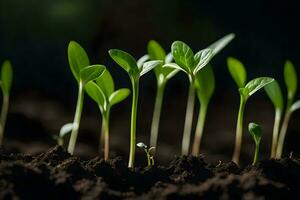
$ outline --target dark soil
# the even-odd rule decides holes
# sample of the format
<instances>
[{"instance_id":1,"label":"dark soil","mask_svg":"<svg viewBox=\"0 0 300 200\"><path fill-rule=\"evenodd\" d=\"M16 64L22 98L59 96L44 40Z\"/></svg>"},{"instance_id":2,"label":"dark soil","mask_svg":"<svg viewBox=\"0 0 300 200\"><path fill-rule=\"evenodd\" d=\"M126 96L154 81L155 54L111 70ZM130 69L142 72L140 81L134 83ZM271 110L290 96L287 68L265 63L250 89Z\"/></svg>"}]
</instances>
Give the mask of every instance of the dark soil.
<instances>
[{"instance_id":1,"label":"dark soil","mask_svg":"<svg viewBox=\"0 0 300 200\"><path fill-rule=\"evenodd\" d=\"M118 157L107 162L98 157L88 160L81 160L80 158L71 156L61 147L56 146L45 153L35 156L10 153L4 149L0 149L0 199L99 199L103 200L126 199L134 199L141 200L150 199L169 200L186 199L190 200L195 199L243 199L247 200L254 199L300 199L300 159L288 158L277 160L264 160L256 166L248 166L244 168L240 168L232 162L227 163L209 164L204 161L203 156L195 157L189 156L175 157L168 166L157 166L150 168L140 168L128 169L125 161Z\"/></svg>"}]
</instances>

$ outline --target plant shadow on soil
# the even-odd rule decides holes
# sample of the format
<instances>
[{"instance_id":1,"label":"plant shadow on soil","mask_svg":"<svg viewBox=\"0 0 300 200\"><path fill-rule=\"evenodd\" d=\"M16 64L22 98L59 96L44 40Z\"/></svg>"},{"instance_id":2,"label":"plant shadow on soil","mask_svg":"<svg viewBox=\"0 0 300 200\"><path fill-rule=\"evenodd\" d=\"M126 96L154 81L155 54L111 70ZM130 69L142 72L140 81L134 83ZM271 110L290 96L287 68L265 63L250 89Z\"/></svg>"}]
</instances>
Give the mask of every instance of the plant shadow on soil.
<instances>
[{"instance_id":1,"label":"plant shadow on soil","mask_svg":"<svg viewBox=\"0 0 300 200\"><path fill-rule=\"evenodd\" d=\"M286 158L278 160L263 160L255 166L248 166L241 168L232 162L215 164L207 164L202 156L195 157L191 156L176 156L167 166L155 166L151 168L137 167L129 170L125 161L117 157L106 162L98 157L88 160L82 160L69 154L61 146L55 146L44 153L34 156L10 152L1 147L0 152L0 199L110 199L135 199L139 200L154 199L165 200L170 199L174 200L179 199L281 199L299 199L300 159Z\"/></svg>"}]
</instances>

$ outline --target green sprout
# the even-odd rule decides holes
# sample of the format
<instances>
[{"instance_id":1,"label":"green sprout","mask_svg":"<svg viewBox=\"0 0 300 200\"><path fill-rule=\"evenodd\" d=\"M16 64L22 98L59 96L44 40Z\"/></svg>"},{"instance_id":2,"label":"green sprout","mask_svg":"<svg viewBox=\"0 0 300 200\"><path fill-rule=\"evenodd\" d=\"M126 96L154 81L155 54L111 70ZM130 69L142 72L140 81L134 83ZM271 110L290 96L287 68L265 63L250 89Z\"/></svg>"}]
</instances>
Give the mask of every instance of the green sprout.
<instances>
[{"instance_id":1,"label":"green sprout","mask_svg":"<svg viewBox=\"0 0 300 200\"><path fill-rule=\"evenodd\" d=\"M133 56L128 53L121 50L115 49L110 49L109 53L112 59L122 68L127 72L130 78L132 86L132 102L131 119L130 142L130 151L128 167L132 168L133 166L134 168L135 151L136 139L136 124L137 110L139 90L139 78L154 68L162 63L162 61L157 60L153 61L143 62L147 59L141 59L137 63Z\"/></svg>"},{"instance_id":2,"label":"green sprout","mask_svg":"<svg viewBox=\"0 0 300 200\"><path fill-rule=\"evenodd\" d=\"M277 147L276 152L276 158L281 158L283 150L284 143L288 126L290 118L293 112L299 109L300 107L300 100L294 102L294 98L297 91L297 74L295 69L291 61L286 61L285 65L284 66L284 78L287 89L288 95L287 93L287 98L286 109L281 128L279 135Z\"/></svg>"},{"instance_id":3,"label":"green sprout","mask_svg":"<svg viewBox=\"0 0 300 200\"><path fill-rule=\"evenodd\" d=\"M60 130L59 135L53 135L53 139L57 141L57 145L62 146L63 146L64 142L64 138L67 134L71 133L71 132L73 128L73 123L68 123L64 125L63 125Z\"/></svg>"},{"instance_id":4,"label":"green sprout","mask_svg":"<svg viewBox=\"0 0 300 200\"><path fill-rule=\"evenodd\" d=\"M236 83L239 89L240 99L240 103L237 122L236 129L236 135L235 146L233 155L232 160L237 164L239 164L239 160L240 156L242 142L243 128L243 121L244 111L246 103L250 96L251 96L259 90L274 81L274 79L269 77L262 77L256 78L250 81L246 84L246 80L247 74L245 69L242 63L238 60L234 58L230 57L229 57L227 61L228 69L232 77Z\"/></svg>"},{"instance_id":5,"label":"green sprout","mask_svg":"<svg viewBox=\"0 0 300 200\"><path fill-rule=\"evenodd\" d=\"M258 158L260 143L262 135L262 131L260 126L258 124L254 123L249 123L248 128L249 132L253 139L255 143L255 152L253 161L252 165L256 165L258 161Z\"/></svg>"},{"instance_id":6,"label":"green sprout","mask_svg":"<svg viewBox=\"0 0 300 200\"><path fill-rule=\"evenodd\" d=\"M171 68L167 68L161 67L164 65L158 65L154 70L156 78L157 88L153 115L151 127L150 145L153 146L157 146L157 140L158 136L159 126L161 111L163 100L165 87L168 80L172 78L175 74L176 75L179 70L177 69ZM147 48L148 50L148 56L150 60L160 60L164 63L161 64L170 63L173 59L172 55L171 53L167 54L166 53L159 43L153 40L149 41Z\"/></svg>"},{"instance_id":7,"label":"green sprout","mask_svg":"<svg viewBox=\"0 0 300 200\"><path fill-rule=\"evenodd\" d=\"M155 147L152 147L148 148L147 145L143 144L145 143L140 142L136 144L138 145L137 146L145 151L147 157L147 161L148 167L150 167L154 166L155 162L154 163Z\"/></svg>"},{"instance_id":8,"label":"green sprout","mask_svg":"<svg viewBox=\"0 0 300 200\"><path fill-rule=\"evenodd\" d=\"M13 75L12 65L11 65L10 61L6 60L3 64L1 70L1 83L0 81L1 86L3 99L2 106L1 114L0 119L0 146L1 146L3 142L4 132L7 116L9 104L10 91L12 83Z\"/></svg>"},{"instance_id":9,"label":"green sprout","mask_svg":"<svg viewBox=\"0 0 300 200\"><path fill-rule=\"evenodd\" d=\"M73 74L78 84L78 95L76 108L71 135L68 148L68 152L73 155L78 134L78 133L83 105L84 93L84 87L88 82L93 80L99 77L105 71L105 66L101 65L91 65L87 54L83 48L79 44L74 41L70 41L68 48L68 58L70 67Z\"/></svg>"},{"instance_id":10,"label":"green sprout","mask_svg":"<svg viewBox=\"0 0 300 200\"><path fill-rule=\"evenodd\" d=\"M109 128L110 110L112 106L124 100L130 94L130 90L125 88L115 90L114 82L111 75L108 70L105 70L103 74L94 81L90 81L90 82L86 84L85 89L88 95L97 103L102 115L102 128L100 137L99 148L100 153L102 149L102 144L104 144L104 159L107 160L109 159Z\"/></svg>"},{"instance_id":11,"label":"green sprout","mask_svg":"<svg viewBox=\"0 0 300 200\"><path fill-rule=\"evenodd\" d=\"M275 158L276 157L276 153L278 138L280 127L280 123L282 118L283 110L284 109L282 93L279 85L277 81L275 79L273 82L265 86L264 88L268 96L272 102L274 106L275 112L275 116L273 128L272 144L271 149L271 158Z\"/></svg>"}]
</instances>

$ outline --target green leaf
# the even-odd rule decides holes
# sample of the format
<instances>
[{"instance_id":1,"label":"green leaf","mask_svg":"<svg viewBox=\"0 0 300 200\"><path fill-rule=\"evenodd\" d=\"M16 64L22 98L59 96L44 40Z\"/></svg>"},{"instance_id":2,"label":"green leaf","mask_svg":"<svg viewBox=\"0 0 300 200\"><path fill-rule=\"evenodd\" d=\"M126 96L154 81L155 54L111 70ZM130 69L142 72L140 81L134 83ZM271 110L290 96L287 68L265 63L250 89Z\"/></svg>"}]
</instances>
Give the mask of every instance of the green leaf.
<instances>
[{"instance_id":1,"label":"green leaf","mask_svg":"<svg viewBox=\"0 0 300 200\"><path fill-rule=\"evenodd\" d=\"M163 49L159 43L153 40L152 40L148 42L147 50L151 60L160 60L164 61L165 57L166 57L166 53L164 49Z\"/></svg>"},{"instance_id":2,"label":"green leaf","mask_svg":"<svg viewBox=\"0 0 300 200\"><path fill-rule=\"evenodd\" d=\"M105 66L103 65L93 65L86 67L81 70L80 73L80 80L83 84L84 85L90 81L97 79L98 77L102 75L105 70Z\"/></svg>"},{"instance_id":3,"label":"green leaf","mask_svg":"<svg viewBox=\"0 0 300 200\"><path fill-rule=\"evenodd\" d=\"M12 84L13 74L12 66L10 62L11 61L5 60L2 66L1 73L1 84L2 90L4 95L9 95L10 89Z\"/></svg>"},{"instance_id":4,"label":"green leaf","mask_svg":"<svg viewBox=\"0 0 300 200\"><path fill-rule=\"evenodd\" d=\"M260 126L258 124L254 123L249 123L248 128L250 134L254 140L257 145L260 143L262 135L262 130Z\"/></svg>"},{"instance_id":5,"label":"green leaf","mask_svg":"<svg viewBox=\"0 0 300 200\"><path fill-rule=\"evenodd\" d=\"M228 57L227 62L228 69L232 77L236 83L239 88L243 88L245 86L247 75L244 65L238 60L232 57Z\"/></svg>"},{"instance_id":6,"label":"green leaf","mask_svg":"<svg viewBox=\"0 0 300 200\"><path fill-rule=\"evenodd\" d=\"M173 57L172 52L171 52L167 54L164 61L166 63L171 63L173 61Z\"/></svg>"},{"instance_id":7,"label":"green leaf","mask_svg":"<svg viewBox=\"0 0 300 200\"><path fill-rule=\"evenodd\" d=\"M143 144L145 143L140 142L138 144L137 142L137 147L141 148L145 150L147 149L147 145Z\"/></svg>"},{"instance_id":8,"label":"green leaf","mask_svg":"<svg viewBox=\"0 0 300 200\"><path fill-rule=\"evenodd\" d=\"M234 39L235 35L236 34L231 33L227 35L218 40L209 46L208 47L208 48L213 50L213 54L216 55L218 53Z\"/></svg>"},{"instance_id":9,"label":"green leaf","mask_svg":"<svg viewBox=\"0 0 300 200\"><path fill-rule=\"evenodd\" d=\"M100 77L99 77L95 80L97 84L100 88L106 97L108 99L110 95L114 92L115 88L114 87L114 82L112 77L109 71L106 69Z\"/></svg>"},{"instance_id":10,"label":"green leaf","mask_svg":"<svg viewBox=\"0 0 300 200\"><path fill-rule=\"evenodd\" d=\"M189 73L187 74L191 74L195 66L194 61L194 54L190 47L186 44L184 42L178 41L174 41L171 47L172 54L175 61L183 70L184 71Z\"/></svg>"},{"instance_id":11,"label":"green leaf","mask_svg":"<svg viewBox=\"0 0 300 200\"><path fill-rule=\"evenodd\" d=\"M173 69L180 70L188 74L189 72L184 69L177 64L175 63L167 63L162 66L164 68L169 68Z\"/></svg>"},{"instance_id":12,"label":"green leaf","mask_svg":"<svg viewBox=\"0 0 300 200\"><path fill-rule=\"evenodd\" d=\"M163 62L159 60L155 60L153 61L149 61L144 63L140 73L140 77L141 76L145 74L153 69L158 66L162 64Z\"/></svg>"},{"instance_id":13,"label":"green leaf","mask_svg":"<svg viewBox=\"0 0 300 200\"><path fill-rule=\"evenodd\" d=\"M122 101L129 96L130 92L130 90L125 88L123 88L118 90L117 90L111 94L111 96L109 98L109 102L111 106L116 104Z\"/></svg>"},{"instance_id":14,"label":"green leaf","mask_svg":"<svg viewBox=\"0 0 300 200\"><path fill-rule=\"evenodd\" d=\"M194 70L193 72L195 76L196 75L198 71L207 65L212 58L213 56L213 51L210 49L204 49L200 51L196 54L195 53L194 60L195 58L195 63L197 63L197 65Z\"/></svg>"},{"instance_id":15,"label":"green leaf","mask_svg":"<svg viewBox=\"0 0 300 200\"><path fill-rule=\"evenodd\" d=\"M210 64L208 66L202 69L197 73L196 78L195 84L197 92L198 97L201 104L208 104L215 89L215 82L214 73Z\"/></svg>"},{"instance_id":16,"label":"green leaf","mask_svg":"<svg viewBox=\"0 0 300 200\"><path fill-rule=\"evenodd\" d=\"M283 110L283 99L281 90L279 85L277 81L275 79L274 81L264 87L265 90L268 96L272 102L275 108L278 109Z\"/></svg>"},{"instance_id":17,"label":"green leaf","mask_svg":"<svg viewBox=\"0 0 300 200\"><path fill-rule=\"evenodd\" d=\"M137 65L139 69L140 70L141 70L144 63L150 59L150 56L147 54L143 56L139 59L138 58Z\"/></svg>"},{"instance_id":18,"label":"green leaf","mask_svg":"<svg viewBox=\"0 0 300 200\"><path fill-rule=\"evenodd\" d=\"M293 112L297 110L300 109L300 100L297 100L297 101L293 103L290 109L292 113Z\"/></svg>"},{"instance_id":19,"label":"green leaf","mask_svg":"<svg viewBox=\"0 0 300 200\"><path fill-rule=\"evenodd\" d=\"M291 61L290 62L289 60L285 62L284 69L284 78L285 82L288 92L288 97L289 99L293 99L297 90L297 74L293 65Z\"/></svg>"},{"instance_id":20,"label":"green leaf","mask_svg":"<svg viewBox=\"0 0 300 200\"><path fill-rule=\"evenodd\" d=\"M274 81L274 79L269 77L258 77L260 78L256 78L252 80L246 84L245 88L240 88L245 90L241 90L246 93L242 93L247 96L245 97L248 97L252 95L259 90L269 84Z\"/></svg>"},{"instance_id":21,"label":"green leaf","mask_svg":"<svg viewBox=\"0 0 300 200\"><path fill-rule=\"evenodd\" d=\"M137 65L137 63L134 57L128 53L124 51L116 49L111 49L110 51L109 49L109 54L114 61L121 67L131 75L136 75L139 73L139 69Z\"/></svg>"},{"instance_id":22,"label":"green leaf","mask_svg":"<svg viewBox=\"0 0 300 200\"><path fill-rule=\"evenodd\" d=\"M90 97L98 104L99 107L100 105L101 110L103 110L105 105L106 99L105 95L101 89L94 81L92 81L88 82L85 86L85 90Z\"/></svg>"},{"instance_id":23,"label":"green leaf","mask_svg":"<svg viewBox=\"0 0 300 200\"><path fill-rule=\"evenodd\" d=\"M69 133L71 133L71 130L72 132L74 125L73 127L73 123L68 123L64 125L63 125L60 130L59 137L62 138Z\"/></svg>"},{"instance_id":24,"label":"green leaf","mask_svg":"<svg viewBox=\"0 0 300 200\"><path fill-rule=\"evenodd\" d=\"M90 65L89 59L87 54L83 48L76 42L75 41L71 41L69 44L68 49L68 58L70 67L74 77L79 83L80 73L81 69Z\"/></svg>"}]
</instances>

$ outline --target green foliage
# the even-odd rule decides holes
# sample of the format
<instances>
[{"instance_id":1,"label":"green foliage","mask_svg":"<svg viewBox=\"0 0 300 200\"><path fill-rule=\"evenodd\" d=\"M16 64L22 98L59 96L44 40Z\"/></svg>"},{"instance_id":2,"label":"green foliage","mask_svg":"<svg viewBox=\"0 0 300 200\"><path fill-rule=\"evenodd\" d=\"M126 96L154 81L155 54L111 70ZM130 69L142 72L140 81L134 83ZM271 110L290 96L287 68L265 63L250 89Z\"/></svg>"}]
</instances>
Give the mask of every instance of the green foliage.
<instances>
[{"instance_id":1,"label":"green foliage","mask_svg":"<svg viewBox=\"0 0 300 200\"><path fill-rule=\"evenodd\" d=\"M186 44L184 42L178 41L176 41L172 43L171 49L173 57L177 65L179 65L180 68L188 74L192 74L193 70L195 66L194 54L190 47Z\"/></svg>"},{"instance_id":2,"label":"green foliage","mask_svg":"<svg viewBox=\"0 0 300 200\"><path fill-rule=\"evenodd\" d=\"M194 74L197 74L199 70L200 70L207 65L212 58L214 54L213 55L213 50L211 49L204 49L200 51L196 54L195 55L194 60L195 58L195 63L197 63L195 69L193 71Z\"/></svg>"},{"instance_id":3,"label":"green foliage","mask_svg":"<svg viewBox=\"0 0 300 200\"><path fill-rule=\"evenodd\" d=\"M243 88L244 87L246 83L247 75L244 65L238 60L232 57L230 57L227 59L227 63L228 69L232 77L236 83L239 88Z\"/></svg>"},{"instance_id":4,"label":"green foliage","mask_svg":"<svg viewBox=\"0 0 300 200\"><path fill-rule=\"evenodd\" d=\"M102 74L105 70L105 66L103 65L93 65L85 67L80 71L80 80L83 84L84 85L89 82L96 79L100 76L102 75Z\"/></svg>"},{"instance_id":5,"label":"green foliage","mask_svg":"<svg viewBox=\"0 0 300 200\"><path fill-rule=\"evenodd\" d=\"M293 99L297 90L297 74L293 65L291 61L290 62L289 60L285 62L284 69L284 78L285 82L288 92L288 97L289 99Z\"/></svg>"},{"instance_id":6,"label":"green foliage","mask_svg":"<svg viewBox=\"0 0 300 200\"><path fill-rule=\"evenodd\" d=\"M123 88L118 90L117 90L111 94L111 96L109 98L109 102L111 106L116 104L122 101L129 96L130 92L130 90L125 88Z\"/></svg>"},{"instance_id":7,"label":"green foliage","mask_svg":"<svg viewBox=\"0 0 300 200\"><path fill-rule=\"evenodd\" d=\"M4 95L9 95L10 89L12 84L13 74L12 66L10 62L11 61L5 60L3 64L1 70L1 87Z\"/></svg>"},{"instance_id":8,"label":"green foliage","mask_svg":"<svg viewBox=\"0 0 300 200\"><path fill-rule=\"evenodd\" d=\"M138 147L144 150L146 154L148 163L148 167L150 167L154 166L154 159L155 151L155 147L150 147L148 150L148 146L141 142L139 142L138 144L137 142L137 147Z\"/></svg>"},{"instance_id":9,"label":"green foliage","mask_svg":"<svg viewBox=\"0 0 300 200\"><path fill-rule=\"evenodd\" d=\"M235 38L235 34L231 33L223 37L207 47L207 48L212 49L213 49L213 54L216 55L218 53L226 46Z\"/></svg>"},{"instance_id":10,"label":"green foliage","mask_svg":"<svg viewBox=\"0 0 300 200\"><path fill-rule=\"evenodd\" d=\"M268 96L272 102L275 108L276 109L283 110L284 107L282 94L281 89L277 81L275 79L274 81L264 87L265 90Z\"/></svg>"},{"instance_id":11,"label":"green foliage","mask_svg":"<svg viewBox=\"0 0 300 200\"><path fill-rule=\"evenodd\" d=\"M250 134L254 140L256 144L256 145L260 145L259 144L261 140L262 134L262 130L260 126L258 124L254 123L249 123L248 128Z\"/></svg>"},{"instance_id":12,"label":"green foliage","mask_svg":"<svg viewBox=\"0 0 300 200\"><path fill-rule=\"evenodd\" d=\"M248 82L244 88L240 88L239 90L241 95L246 99L251 96L259 90L264 87L270 83L274 81L274 79L269 77L258 77L260 78L256 78Z\"/></svg>"}]
</instances>

